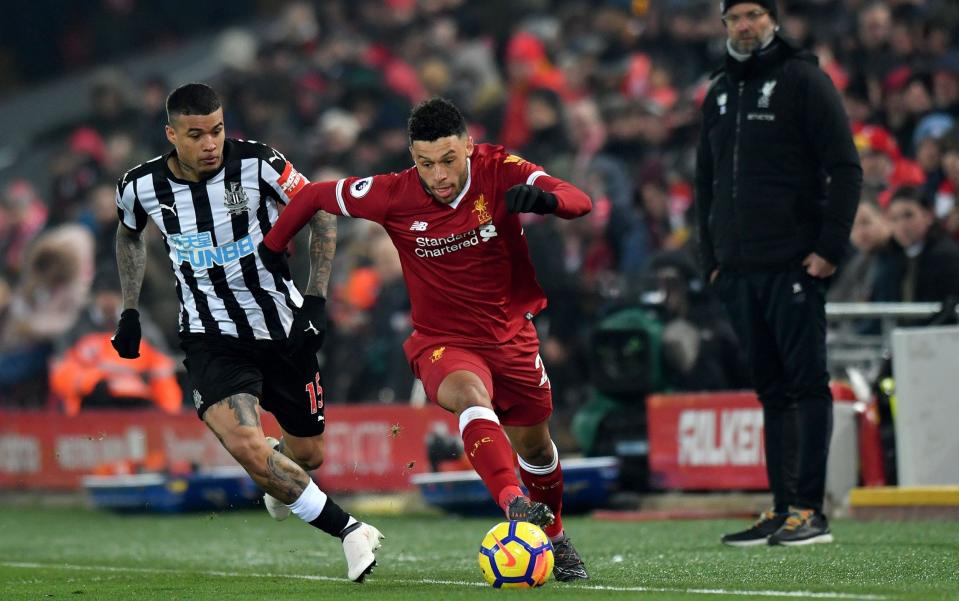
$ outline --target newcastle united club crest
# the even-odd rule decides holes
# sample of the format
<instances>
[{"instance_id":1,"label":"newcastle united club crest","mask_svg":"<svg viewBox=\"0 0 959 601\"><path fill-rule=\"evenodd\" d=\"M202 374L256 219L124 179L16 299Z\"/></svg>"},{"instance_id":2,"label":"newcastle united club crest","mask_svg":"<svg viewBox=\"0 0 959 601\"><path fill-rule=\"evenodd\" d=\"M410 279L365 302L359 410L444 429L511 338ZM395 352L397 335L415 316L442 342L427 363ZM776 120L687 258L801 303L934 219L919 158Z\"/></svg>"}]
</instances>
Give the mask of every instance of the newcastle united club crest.
<instances>
[{"instance_id":1,"label":"newcastle united club crest","mask_svg":"<svg viewBox=\"0 0 959 601\"><path fill-rule=\"evenodd\" d=\"M224 205L227 209L230 215L238 215L247 212L248 208L249 199L241 183L237 182L229 182L224 195Z\"/></svg>"}]
</instances>

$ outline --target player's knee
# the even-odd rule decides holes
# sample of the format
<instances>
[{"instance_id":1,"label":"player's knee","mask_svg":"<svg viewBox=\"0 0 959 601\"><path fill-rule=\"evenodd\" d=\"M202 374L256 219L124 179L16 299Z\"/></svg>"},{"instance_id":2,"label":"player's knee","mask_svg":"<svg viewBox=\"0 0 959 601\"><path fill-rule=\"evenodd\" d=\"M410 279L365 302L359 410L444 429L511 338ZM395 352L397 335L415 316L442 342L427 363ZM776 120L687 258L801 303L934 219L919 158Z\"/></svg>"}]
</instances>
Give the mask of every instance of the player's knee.
<instances>
[{"instance_id":1,"label":"player's knee","mask_svg":"<svg viewBox=\"0 0 959 601\"><path fill-rule=\"evenodd\" d=\"M550 465L553 461L553 445L548 444L546 445L537 445L530 449L527 449L527 453L522 459L531 465Z\"/></svg>"},{"instance_id":2,"label":"player's knee","mask_svg":"<svg viewBox=\"0 0 959 601\"><path fill-rule=\"evenodd\" d=\"M324 460L324 450L322 444L316 444L296 454L295 461L307 471L318 469L322 464Z\"/></svg>"},{"instance_id":3,"label":"player's knee","mask_svg":"<svg viewBox=\"0 0 959 601\"><path fill-rule=\"evenodd\" d=\"M257 472L264 471L267 457L271 451L262 435L250 435L244 434L234 434L223 438L223 443L228 452L249 472Z\"/></svg>"},{"instance_id":4,"label":"player's knee","mask_svg":"<svg viewBox=\"0 0 959 601\"><path fill-rule=\"evenodd\" d=\"M549 439L542 443L538 442L526 445L519 454L526 463L536 466L546 466L551 464L554 458L553 453L553 445Z\"/></svg>"},{"instance_id":5,"label":"player's knee","mask_svg":"<svg viewBox=\"0 0 959 601\"><path fill-rule=\"evenodd\" d=\"M457 411L459 413L470 407L478 406L485 407L492 409L492 405L484 386L473 382L467 382L452 391L451 400Z\"/></svg>"},{"instance_id":6,"label":"player's knee","mask_svg":"<svg viewBox=\"0 0 959 601\"><path fill-rule=\"evenodd\" d=\"M321 435L312 437L296 438L289 436L284 437L284 453L288 456L306 471L310 471L316 469L321 466L324 460L324 441Z\"/></svg>"}]
</instances>

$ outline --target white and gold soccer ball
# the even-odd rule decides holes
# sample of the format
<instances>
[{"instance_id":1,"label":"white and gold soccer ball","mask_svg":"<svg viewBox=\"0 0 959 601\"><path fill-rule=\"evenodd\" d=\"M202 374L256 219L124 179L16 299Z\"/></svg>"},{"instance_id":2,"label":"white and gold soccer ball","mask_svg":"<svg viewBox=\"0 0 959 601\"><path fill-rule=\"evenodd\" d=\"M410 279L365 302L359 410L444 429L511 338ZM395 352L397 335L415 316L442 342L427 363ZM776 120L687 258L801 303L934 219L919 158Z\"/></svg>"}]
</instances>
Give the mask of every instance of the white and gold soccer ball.
<instances>
[{"instance_id":1,"label":"white and gold soccer ball","mask_svg":"<svg viewBox=\"0 0 959 601\"><path fill-rule=\"evenodd\" d=\"M478 556L478 562L486 581L495 588L530 588L542 586L548 581L554 565L554 557L552 543L540 527L528 522L509 521L499 523L489 530L482 541Z\"/></svg>"}]
</instances>

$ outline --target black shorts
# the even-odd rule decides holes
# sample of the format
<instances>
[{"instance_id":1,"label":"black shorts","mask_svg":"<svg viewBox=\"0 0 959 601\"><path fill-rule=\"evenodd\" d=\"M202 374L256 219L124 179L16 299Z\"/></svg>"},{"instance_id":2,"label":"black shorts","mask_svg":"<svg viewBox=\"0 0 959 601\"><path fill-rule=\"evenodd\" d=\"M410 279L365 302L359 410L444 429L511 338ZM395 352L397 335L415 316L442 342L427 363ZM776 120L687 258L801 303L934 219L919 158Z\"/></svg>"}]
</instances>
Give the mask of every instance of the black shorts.
<instances>
[{"instance_id":1,"label":"black shorts","mask_svg":"<svg viewBox=\"0 0 959 601\"><path fill-rule=\"evenodd\" d=\"M251 341L225 336L198 334L181 334L181 347L185 353L184 361L193 391L193 399L198 415L201 419L207 408L230 396L241 393L252 394L258 398L262 408L272 413L285 431L294 436L309 437L323 433L325 426L324 404L320 370L315 354L305 351L292 356L286 351L286 341L255 340Z\"/></svg>"}]
</instances>

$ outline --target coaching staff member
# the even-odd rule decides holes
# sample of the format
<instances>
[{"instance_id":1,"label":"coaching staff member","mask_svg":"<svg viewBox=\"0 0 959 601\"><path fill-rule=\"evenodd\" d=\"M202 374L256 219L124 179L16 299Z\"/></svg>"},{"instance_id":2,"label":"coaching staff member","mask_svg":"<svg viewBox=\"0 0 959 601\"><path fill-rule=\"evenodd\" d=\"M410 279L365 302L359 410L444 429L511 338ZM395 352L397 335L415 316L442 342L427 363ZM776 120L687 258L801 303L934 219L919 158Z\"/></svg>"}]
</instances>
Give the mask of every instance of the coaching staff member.
<instances>
[{"instance_id":1,"label":"coaching staff member","mask_svg":"<svg viewBox=\"0 0 959 601\"><path fill-rule=\"evenodd\" d=\"M774 504L751 528L721 538L730 545L771 544L794 545L833 541L822 509L828 451L832 425L832 402L826 366L824 280L832 275L847 243L861 188L862 173L847 117L836 90L815 57L778 35L778 11L774 0L750 2L725 0L720 7L727 34L727 54L704 101L702 131L697 155L696 198L702 268L726 307L747 354L755 388L763 408L765 424L765 455Z\"/></svg>"}]
</instances>

